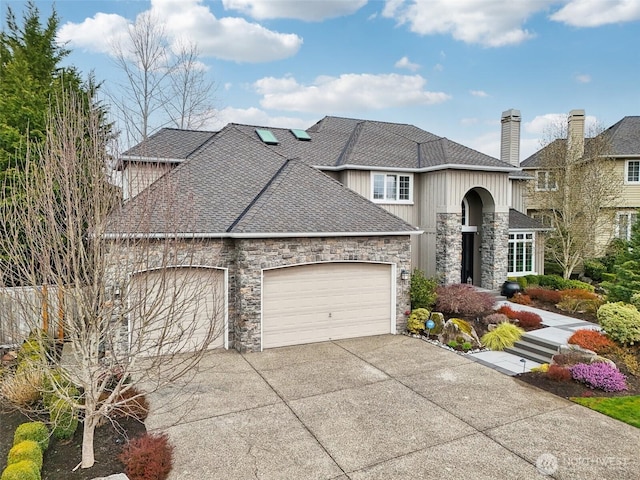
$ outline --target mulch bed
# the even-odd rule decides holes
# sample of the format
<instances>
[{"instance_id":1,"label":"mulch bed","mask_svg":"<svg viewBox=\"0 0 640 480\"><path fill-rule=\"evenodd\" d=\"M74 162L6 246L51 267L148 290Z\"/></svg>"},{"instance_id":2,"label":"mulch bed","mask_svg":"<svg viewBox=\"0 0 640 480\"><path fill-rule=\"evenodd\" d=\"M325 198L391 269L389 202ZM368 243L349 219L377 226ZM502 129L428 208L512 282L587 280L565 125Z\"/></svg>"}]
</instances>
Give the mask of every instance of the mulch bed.
<instances>
[{"instance_id":1,"label":"mulch bed","mask_svg":"<svg viewBox=\"0 0 640 480\"><path fill-rule=\"evenodd\" d=\"M91 469L78 468L75 472L71 471L81 462L82 423L70 441L58 441L51 437L51 443L44 456L42 475L42 480L90 480L96 478L124 472L124 465L117 459L124 445L128 439L143 435L146 431L144 424L133 418L119 418L116 429L111 423L100 426L96 429L94 442L96 463ZM13 433L19 424L32 420L20 412L0 402L0 423L1 427L0 442L0 469L4 469L8 452L13 444Z\"/></svg>"}]
</instances>

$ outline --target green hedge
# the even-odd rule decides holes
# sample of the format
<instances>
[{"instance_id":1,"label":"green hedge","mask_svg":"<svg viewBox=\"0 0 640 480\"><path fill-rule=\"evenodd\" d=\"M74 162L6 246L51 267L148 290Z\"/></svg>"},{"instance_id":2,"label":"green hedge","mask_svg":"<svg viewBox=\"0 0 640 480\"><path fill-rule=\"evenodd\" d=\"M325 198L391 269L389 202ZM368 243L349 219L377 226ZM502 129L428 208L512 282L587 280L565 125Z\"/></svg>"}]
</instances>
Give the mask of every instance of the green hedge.
<instances>
[{"instance_id":1,"label":"green hedge","mask_svg":"<svg viewBox=\"0 0 640 480\"><path fill-rule=\"evenodd\" d=\"M27 422L18 426L14 434L14 438L13 445L15 445L26 440L34 441L39 444L41 450L44 454L49 445L49 432L46 426L43 422Z\"/></svg>"},{"instance_id":2,"label":"green hedge","mask_svg":"<svg viewBox=\"0 0 640 480\"><path fill-rule=\"evenodd\" d=\"M8 465L1 475L0 480L41 480L41 476L40 471L35 463L25 460L9 465Z\"/></svg>"},{"instance_id":3,"label":"green hedge","mask_svg":"<svg viewBox=\"0 0 640 480\"><path fill-rule=\"evenodd\" d=\"M13 446L8 454L7 463L9 465L21 462L26 460L32 462L37 466L39 471L42 467L43 457L43 453L38 443L31 440L25 440Z\"/></svg>"}]
</instances>

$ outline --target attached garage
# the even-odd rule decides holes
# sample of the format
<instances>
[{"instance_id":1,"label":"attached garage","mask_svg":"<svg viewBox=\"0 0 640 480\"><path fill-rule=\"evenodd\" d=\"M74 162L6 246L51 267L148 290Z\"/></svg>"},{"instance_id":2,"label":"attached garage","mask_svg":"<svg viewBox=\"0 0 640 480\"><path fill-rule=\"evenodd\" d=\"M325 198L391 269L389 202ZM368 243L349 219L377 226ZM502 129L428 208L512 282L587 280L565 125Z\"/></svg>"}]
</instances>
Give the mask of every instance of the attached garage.
<instances>
[{"instance_id":1,"label":"attached garage","mask_svg":"<svg viewBox=\"0 0 640 480\"><path fill-rule=\"evenodd\" d=\"M227 313L227 286L226 269L186 267L173 267L136 273L132 276L131 285L133 292L129 315L129 339L132 350L139 351L146 356L151 356L198 350L205 344L209 349L223 347L227 347L226 333Z\"/></svg>"},{"instance_id":2,"label":"attached garage","mask_svg":"<svg viewBox=\"0 0 640 480\"><path fill-rule=\"evenodd\" d=\"M263 271L262 306L262 348L267 348L389 333L395 333L395 280L392 265L379 263L331 262L294 266Z\"/></svg>"}]
</instances>

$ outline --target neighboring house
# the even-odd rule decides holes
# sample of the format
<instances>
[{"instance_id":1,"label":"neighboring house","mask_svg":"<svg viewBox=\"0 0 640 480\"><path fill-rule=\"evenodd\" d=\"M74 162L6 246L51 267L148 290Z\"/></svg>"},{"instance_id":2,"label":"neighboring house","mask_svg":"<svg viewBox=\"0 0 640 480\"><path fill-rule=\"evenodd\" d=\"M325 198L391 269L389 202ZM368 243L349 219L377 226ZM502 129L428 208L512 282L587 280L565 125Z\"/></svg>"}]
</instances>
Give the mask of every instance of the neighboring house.
<instances>
[{"instance_id":1,"label":"neighboring house","mask_svg":"<svg viewBox=\"0 0 640 480\"><path fill-rule=\"evenodd\" d=\"M163 129L120 157L126 201L120 219L133 232L164 238L179 232L186 242L190 237L207 238L213 247L199 259L200 264L220 269L228 289L228 342L239 350L257 350L275 346L389 332L404 329L404 311L408 309L408 276L412 268L420 268L430 275L438 275L444 283L468 282L489 289L498 289L508 275L542 272L542 226L510 206L528 178L518 167L520 119L514 112L503 124L503 136L513 140L504 147L502 161L410 125L332 117L326 117L305 131L230 124L219 132L200 132ZM181 213L169 224L160 216L170 210Z\"/></svg>"},{"instance_id":2,"label":"neighboring house","mask_svg":"<svg viewBox=\"0 0 640 480\"><path fill-rule=\"evenodd\" d=\"M578 162L585 157L585 152L589 153L597 149L600 157L612 159L616 162L611 173L621 185L620 196L603 213L604 224L596 238L594 254L601 254L612 238L629 239L631 231L631 227L637 218L637 213L640 208L640 116L626 116L594 138L585 138L584 120L585 116L584 110L572 110L568 116L567 135L569 139L557 139L523 161L521 165L524 172L534 177L533 186L528 195L524 195L526 205L523 211L543 222L549 222L543 206L544 195L557 189L556 175L552 169L544 167L544 159L547 152L551 150L570 152Z\"/></svg>"}]
</instances>

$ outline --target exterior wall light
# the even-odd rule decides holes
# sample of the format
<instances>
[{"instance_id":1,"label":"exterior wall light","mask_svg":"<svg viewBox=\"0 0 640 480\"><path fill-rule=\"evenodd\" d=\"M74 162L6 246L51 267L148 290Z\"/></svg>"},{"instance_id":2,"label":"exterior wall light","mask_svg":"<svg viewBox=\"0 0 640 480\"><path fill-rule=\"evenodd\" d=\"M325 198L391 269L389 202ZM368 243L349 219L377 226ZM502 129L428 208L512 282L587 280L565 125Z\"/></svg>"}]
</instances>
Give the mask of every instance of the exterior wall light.
<instances>
[{"instance_id":1,"label":"exterior wall light","mask_svg":"<svg viewBox=\"0 0 640 480\"><path fill-rule=\"evenodd\" d=\"M400 273L400 276L402 281L406 281L409 280L409 271L405 269L402 269Z\"/></svg>"}]
</instances>

